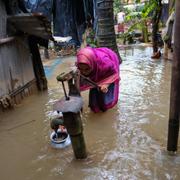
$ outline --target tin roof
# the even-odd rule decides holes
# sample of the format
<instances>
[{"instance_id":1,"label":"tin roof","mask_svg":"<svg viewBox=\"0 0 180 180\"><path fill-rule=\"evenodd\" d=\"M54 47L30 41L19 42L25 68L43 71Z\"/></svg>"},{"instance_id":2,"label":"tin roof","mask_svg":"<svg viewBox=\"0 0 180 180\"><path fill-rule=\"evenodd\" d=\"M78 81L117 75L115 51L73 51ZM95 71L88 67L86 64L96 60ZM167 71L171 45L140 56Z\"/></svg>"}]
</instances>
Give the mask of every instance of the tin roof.
<instances>
[{"instance_id":1,"label":"tin roof","mask_svg":"<svg viewBox=\"0 0 180 180\"><path fill-rule=\"evenodd\" d=\"M28 34L33 35L40 37L44 39L47 39L54 40L52 34L51 29L51 25L50 23L45 16L42 15L42 13L21 13L16 15L8 16L8 22L10 22L16 29Z\"/></svg>"}]
</instances>

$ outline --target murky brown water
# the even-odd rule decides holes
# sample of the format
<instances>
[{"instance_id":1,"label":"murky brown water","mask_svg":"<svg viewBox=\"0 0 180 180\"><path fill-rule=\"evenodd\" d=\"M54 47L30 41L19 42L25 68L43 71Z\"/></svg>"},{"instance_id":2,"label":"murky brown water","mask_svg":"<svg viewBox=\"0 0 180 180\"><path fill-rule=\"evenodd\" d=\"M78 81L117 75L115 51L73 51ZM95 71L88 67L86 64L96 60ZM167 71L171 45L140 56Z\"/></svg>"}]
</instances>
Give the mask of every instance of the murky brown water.
<instances>
[{"instance_id":1,"label":"murky brown water","mask_svg":"<svg viewBox=\"0 0 180 180\"><path fill-rule=\"evenodd\" d=\"M171 66L171 62L162 60L156 61L149 58L152 52L150 48L139 48L132 50L132 49L120 51L124 61L121 67L121 81L119 102L117 106L105 113L93 114L87 107L87 93L82 93L85 100L83 118L85 139L89 154L86 160L79 161L74 159L71 146L64 149L55 149L51 147L49 137L51 130L49 125L50 119L53 115L52 106L53 102L64 95L60 86L56 81L54 76L49 79L49 88L48 92L35 95L25 99L22 105L16 106L16 110L9 113L5 113L0 116L0 180L57 180L61 179L70 180L99 180L103 179L114 180L134 180L138 179L149 180L156 179L160 180L169 179L180 179L180 173L179 169L180 163L180 156L171 156L167 155L166 148L168 119ZM67 69L74 61L66 59L66 62L58 66L54 73L57 74L61 70Z\"/></svg>"}]
</instances>

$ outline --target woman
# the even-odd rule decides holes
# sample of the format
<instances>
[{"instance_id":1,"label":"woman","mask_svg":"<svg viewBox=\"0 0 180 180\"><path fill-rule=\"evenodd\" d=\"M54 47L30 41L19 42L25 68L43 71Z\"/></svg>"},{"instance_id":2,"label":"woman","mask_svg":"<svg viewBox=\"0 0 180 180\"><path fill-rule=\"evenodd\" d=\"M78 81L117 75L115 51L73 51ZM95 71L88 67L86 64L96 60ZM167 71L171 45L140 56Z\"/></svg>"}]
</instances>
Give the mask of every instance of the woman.
<instances>
[{"instance_id":1,"label":"woman","mask_svg":"<svg viewBox=\"0 0 180 180\"><path fill-rule=\"evenodd\" d=\"M96 112L103 111L103 112L117 104L119 91L119 61L118 57L115 52L107 48L95 48L88 47L81 49L77 54L77 67L82 75L83 79L81 83L80 88L82 91L85 90L90 89L89 98L89 107L90 107L92 111ZM96 83L96 86L92 85L94 81L95 85Z\"/></svg>"}]
</instances>

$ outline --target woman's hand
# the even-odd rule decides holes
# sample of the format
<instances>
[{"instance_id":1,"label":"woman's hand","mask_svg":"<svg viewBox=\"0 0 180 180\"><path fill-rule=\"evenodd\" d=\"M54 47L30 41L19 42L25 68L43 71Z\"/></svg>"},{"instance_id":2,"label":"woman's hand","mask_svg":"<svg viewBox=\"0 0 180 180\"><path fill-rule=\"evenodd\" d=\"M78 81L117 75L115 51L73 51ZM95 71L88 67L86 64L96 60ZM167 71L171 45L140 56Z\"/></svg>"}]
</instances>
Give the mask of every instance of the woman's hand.
<instances>
[{"instance_id":1,"label":"woman's hand","mask_svg":"<svg viewBox=\"0 0 180 180\"><path fill-rule=\"evenodd\" d=\"M108 88L109 84L105 84L105 85L100 86L100 90L104 93L107 93L108 92Z\"/></svg>"}]
</instances>

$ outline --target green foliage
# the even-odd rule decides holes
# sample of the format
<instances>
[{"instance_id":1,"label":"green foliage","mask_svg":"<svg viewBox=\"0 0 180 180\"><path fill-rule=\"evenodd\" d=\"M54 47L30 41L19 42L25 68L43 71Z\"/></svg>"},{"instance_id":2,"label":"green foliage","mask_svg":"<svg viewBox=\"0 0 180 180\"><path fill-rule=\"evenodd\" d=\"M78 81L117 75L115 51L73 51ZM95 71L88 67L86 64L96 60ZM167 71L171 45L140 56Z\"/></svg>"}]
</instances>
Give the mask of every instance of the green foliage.
<instances>
[{"instance_id":1,"label":"green foliage","mask_svg":"<svg viewBox=\"0 0 180 180\"><path fill-rule=\"evenodd\" d=\"M139 11L135 12L129 12L126 16L126 22L134 22L132 26L128 29L128 33L129 33L134 30L136 29L140 29L142 30L148 27L146 27L146 22L150 20L151 20L150 14L154 12L158 7L159 9L157 0L150 0L148 1L147 1L143 7L139 8ZM137 0L136 3L140 2L141 1Z\"/></svg>"},{"instance_id":2,"label":"green foliage","mask_svg":"<svg viewBox=\"0 0 180 180\"><path fill-rule=\"evenodd\" d=\"M122 35L125 38L127 38L131 32L132 32L137 29L141 30L145 33L147 30L147 22L153 18L149 16L151 15L158 10L159 6L158 5L158 0L149 0L145 2L144 6L137 6L138 3L142 3L141 2L140 0L135 0L136 5L134 9L132 10L126 9L126 16L125 20L128 24L128 21L131 25L127 32ZM120 0L115 0L114 3L115 8L117 8L118 4L119 2L120 4ZM123 11L125 12L125 8Z\"/></svg>"},{"instance_id":3,"label":"green foliage","mask_svg":"<svg viewBox=\"0 0 180 180\"><path fill-rule=\"evenodd\" d=\"M144 6L140 6L139 8L136 8L136 12L132 11L134 12L129 12L126 16L126 20L129 21L130 21L137 18L140 19L138 18L146 19L144 18L149 18L149 14L153 12L155 9L156 7L157 9L157 1L155 0L148 0L150 1L146 2Z\"/></svg>"},{"instance_id":4,"label":"green foliage","mask_svg":"<svg viewBox=\"0 0 180 180\"><path fill-rule=\"evenodd\" d=\"M91 28L90 27L88 34L86 38L86 41L87 45L91 46L92 47L97 47L97 41L95 37L95 33L93 29Z\"/></svg>"},{"instance_id":5,"label":"green foliage","mask_svg":"<svg viewBox=\"0 0 180 180\"><path fill-rule=\"evenodd\" d=\"M157 1L154 2L154 0L150 0L153 2L151 4L150 2L145 4L144 8L142 10L142 18L147 18L151 12L153 12L157 5Z\"/></svg>"},{"instance_id":6,"label":"green foliage","mask_svg":"<svg viewBox=\"0 0 180 180\"><path fill-rule=\"evenodd\" d=\"M125 18L126 22L134 20L141 18L141 14L143 13L139 12L129 12L131 13L127 14Z\"/></svg>"},{"instance_id":7,"label":"green foliage","mask_svg":"<svg viewBox=\"0 0 180 180\"><path fill-rule=\"evenodd\" d=\"M122 4L121 0L114 0L113 6L114 8L114 13L115 15L119 12L123 10Z\"/></svg>"},{"instance_id":8,"label":"green foliage","mask_svg":"<svg viewBox=\"0 0 180 180\"><path fill-rule=\"evenodd\" d=\"M171 4L169 0L170 5L169 9L170 7L169 14L171 14L174 10L175 12L175 4L176 0L170 0L172 1Z\"/></svg>"}]
</instances>

